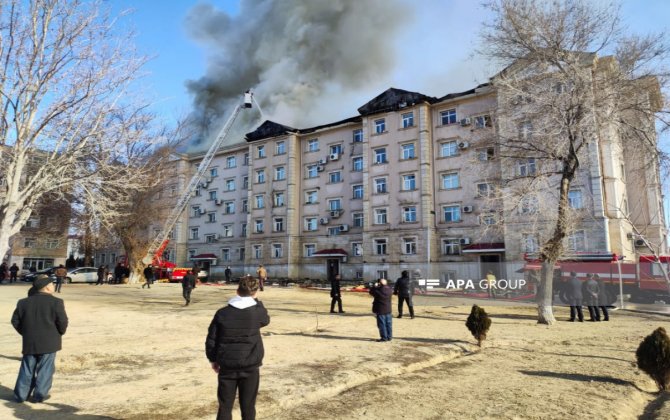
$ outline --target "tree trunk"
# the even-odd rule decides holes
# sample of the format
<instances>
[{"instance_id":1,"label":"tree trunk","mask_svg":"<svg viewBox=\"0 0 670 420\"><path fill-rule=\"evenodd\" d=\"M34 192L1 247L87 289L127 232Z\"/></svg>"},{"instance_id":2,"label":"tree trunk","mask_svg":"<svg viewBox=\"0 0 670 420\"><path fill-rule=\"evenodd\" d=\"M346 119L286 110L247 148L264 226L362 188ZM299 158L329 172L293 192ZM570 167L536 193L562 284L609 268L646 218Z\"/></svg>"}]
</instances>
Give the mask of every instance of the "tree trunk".
<instances>
[{"instance_id":1,"label":"tree trunk","mask_svg":"<svg viewBox=\"0 0 670 420\"><path fill-rule=\"evenodd\" d=\"M540 281L541 283L537 298L538 320L539 324L551 325L555 323L555 319L553 313L553 273L554 261L545 261L542 265L541 277Z\"/></svg>"}]
</instances>

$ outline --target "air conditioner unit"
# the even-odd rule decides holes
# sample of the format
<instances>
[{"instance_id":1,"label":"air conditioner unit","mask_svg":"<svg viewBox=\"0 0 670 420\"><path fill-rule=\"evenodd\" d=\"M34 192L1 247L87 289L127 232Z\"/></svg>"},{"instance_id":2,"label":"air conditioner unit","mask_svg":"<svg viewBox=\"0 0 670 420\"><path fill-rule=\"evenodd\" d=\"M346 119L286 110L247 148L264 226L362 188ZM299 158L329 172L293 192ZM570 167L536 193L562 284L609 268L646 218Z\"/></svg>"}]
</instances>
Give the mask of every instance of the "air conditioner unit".
<instances>
[{"instance_id":1,"label":"air conditioner unit","mask_svg":"<svg viewBox=\"0 0 670 420\"><path fill-rule=\"evenodd\" d=\"M221 199L215 199L215 203L217 206L222 204L223 202L223 200Z\"/></svg>"},{"instance_id":2,"label":"air conditioner unit","mask_svg":"<svg viewBox=\"0 0 670 420\"><path fill-rule=\"evenodd\" d=\"M467 206L463 206L462 209L463 213L469 213L473 212L474 208L474 206L470 205L465 205Z\"/></svg>"},{"instance_id":3,"label":"air conditioner unit","mask_svg":"<svg viewBox=\"0 0 670 420\"><path fill-rule=\"evenodd\" d=\"M341 232L345 232L349 231L349 226L348 224L344 224L339 226L339 231Z\"/></svg>"},{"instance_id":4,"label":"air conditioner unit","mask_svg":"<svg viewBox=\"0 0 670 420\"><path fill-rule=\"evenodd\" d=\"M338 209L334 210L330 210L330 217L333 218L339 218L340 214L341 214L342 210Z\"/></svg>"},{"instance_id":5,"label":"air conditioner unit","mask_svg":"<svg viewBox=\"0 0 670 420\"><path fill-rule=\"evenodd\" d=\"M320 219L320 223L323 225L327 225L329 223L329 219L328 217L324 217Z\"/></svg>"},{"instance_id":6,"label":"air conditioner unit","mask_svg":"<svg viewBox=\"0 0 670 420\"><path fill-rule=\"evenodd\" d=\"M321 172L324 171L324 167L322 165L318 165L316 168L317 172Z\"/></svg>"},{"instance_id":7,"label":"air conditioner unit","mask_svg":"<svg viewBox=\"0 0 670 420\"><path fill-rule=\"evenodd\" d=\"M467 126L471 124L471 118L467 117L469 118L464 118L459 121L460 125L463 126Z\"/></svg>"},{"instance_id":8,"label":"air conditioner unit","mask_svg":"<svg viewBox=\"0 0 670 420\"><path fill-rule=\"evenodd\" d=\"M635 246L638 247L642 247L646 245L645 240L643 239L636 239L635 242Z\"/></svg>"},{"instance_id":9,"label":"air conditioner unit","mask_svg":"<svg viewBox=\"0 0 670 420\"><path fill-rule=\"evenodd\" d=\"M318 163L321 165L325 165L326 164L328 160L325 158L321 158L323 159L320 159Z\"/></svg>"},{"instance_id":10,"label":"air conditioner unit","mask_svg":"<svg viewBox=\"0 0 670 420\"><path fill-rule=\"evenodd\" d=\"M332 162L333 161L339 160L339 154L337 153L333 153L331 154L330 154L329 158Z\"/></svg>"},{"instance_id":11,"label":"air conditioner unit","mask_svg":"<svg viewBox=\"0 0 670 420\"><path fill-rule=\"evenodd\" d=\"M460 240L460 244L463 245L468 245L472 242L470 242L470 238L461 238Z\"/></svg>"},{"instance_id":12,"label":"air conditioner unit","mask_svg":"<svg viewBox=\"0 0 670 420\"><path fill-rule=\"evenodd\" d=\"M458 143L458 148L461 149L467 149L469 147L469 143L467 142L462 142Z\"/></svg>"}]
</instances>

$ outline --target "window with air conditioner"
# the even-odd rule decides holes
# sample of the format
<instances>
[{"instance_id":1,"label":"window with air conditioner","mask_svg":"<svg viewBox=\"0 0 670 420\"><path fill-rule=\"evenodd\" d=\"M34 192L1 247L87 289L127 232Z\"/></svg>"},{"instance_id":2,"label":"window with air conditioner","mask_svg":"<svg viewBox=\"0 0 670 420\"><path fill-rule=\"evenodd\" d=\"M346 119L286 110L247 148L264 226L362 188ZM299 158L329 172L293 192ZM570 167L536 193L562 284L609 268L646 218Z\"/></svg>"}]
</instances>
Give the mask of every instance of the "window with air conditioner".
<instances>
[{"instance_id":1,"label":"window with air conditioner","mask_svg":"<svg viewBox=\"0 0 670 420\"><path fill-rule=\"evenodd\" d=\"M458 142L456 141L448 141L440 144L440 156L443 157L450 157L457 156L458 154Z\"/></svg>"},{"instance_id":2,"label":"window with air conditioner","mask_svg":"<svg viewBox=\"0 0 670 420\"><path fill-rule=\"evenodd\" d=\"M337 198L338 199L332 199L328 200L328 207L330 211L341 211L342 209L342 204L341 199Z\"/></svg>"},{"instance_id":3,"label":"window with air conditioner","mask_svg":"<svg viewBox=\"0 0 670 420\"><path fill-rule=\"evenodd\" d=\"M490 115L482 115L474 117L474 127L477 129L486 128L488 128L492 127L492 120Z\"/></svg>"},{"instance_id":4,"label":"window with air conditioner","mask_svg":"<svg viewBox=\"0 0 670 420\"><path fill-rule=\"evenodd\" d=\"M334 155L341 156L343 153L343 145L341 144L337 144L333 145L330 145L329 148L329 152L331 156Z\"/></svg>"},{"instance_id":5,"label":"window with air conditioner","mask_svg":"<svg viewBox=\"0 0 670 420\"><path fill-rule=\"evenodd\" d=\"M451 109L440 112L441 125L447 125L456 124L457 120L457 116L456 111L455 109Z\"/></svg>"},{"instance_id":6,"label":"window with air conditioner","mask_svg":"<svg viewBox=\"0 0 670 420\"><path fill-rule=\"evenodd\" d=\"M318 165L312 164L314 165L308 165L306 168L306 177L309 178L314 178L318 177Z\"/></svg>"},{"instance_id":7,"label":"window with air conditioner","mask_svg":"<svg viewBox=\"0 0 670 420\"><path fill-rule=\"evenodd\" d=\"M444 221L448 223L453 222L459 222L461 219L461 209L459 205L450 205L443 207L443 215Z\"/></svg>"},{"instance_id":8,"label":"window with air conditioner","mask_svg":"<svg viewBox=\"0 0 670 420\"><path fill-rule=\"evenodd\" d=\"M339 226L335 226L337 227L329 227L328 230L328 236L333 236L338 235L340 234L340 230Z\"/></svg>"},{"instance_id":9,"label":"window with air conditioner","mask_svg":"<svg viewBox=\"0 0 670 420\"><path fill-rule=\"evenodd\" d=\"M443 255L459 255L461 252L461 246L459 238L448 238L442 240L442 251Z\"/></svg>"},{"instance_id":10,"label":"window with air conditioner","mask_svg":"<svg viewBox=\"0 0 670 420\"><path fill-rule=\"evenodd\" d=\"M318 227L317 223L318 221L316 217L307 217L309 218L305 218L305 230L308 231L315 231L319 228Z\"/></svg>"}]
</instances>

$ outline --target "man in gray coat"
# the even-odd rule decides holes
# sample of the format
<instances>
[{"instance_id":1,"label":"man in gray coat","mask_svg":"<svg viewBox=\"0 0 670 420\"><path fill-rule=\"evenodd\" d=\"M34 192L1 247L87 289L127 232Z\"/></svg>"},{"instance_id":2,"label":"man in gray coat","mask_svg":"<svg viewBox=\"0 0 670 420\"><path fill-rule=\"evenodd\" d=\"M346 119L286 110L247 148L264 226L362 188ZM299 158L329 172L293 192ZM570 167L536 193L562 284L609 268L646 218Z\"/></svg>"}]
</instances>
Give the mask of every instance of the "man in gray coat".
<instances>
[{"instance_id":1,"label":"man in gray coat","mask_svg":"<svg viewBox=\"0 0 670 420\"><path fill-rule=\"evenodd\" d=\"M42 402L48 399L55 367L56 352L62 349L62 336L66 331L68 324L68 320L62 300L53 296L54 288L52 281L49 277L42 275L36 278L27 298L19 300L11 320L12 325L22 337L22 348L23 358L14 390L14 395L17 402L22 402L28 399L32 392L32 402Z\"/></svg>"},{"instance_id":2,"label":"man in gray coat","mask_svg":"<svg viewBox=\"0 0 670 420\"><path fill-rule=\"evenodd\" d=\"M577 278L577 274L575 272L571 272L571 276L568 282L567 290L567 294L570 305L570 322L575 322L575 316L579 317L578 318L579 322L583 322L582 302L583 298L582 289L582 282Z\"/></svg>"}]
</instances>

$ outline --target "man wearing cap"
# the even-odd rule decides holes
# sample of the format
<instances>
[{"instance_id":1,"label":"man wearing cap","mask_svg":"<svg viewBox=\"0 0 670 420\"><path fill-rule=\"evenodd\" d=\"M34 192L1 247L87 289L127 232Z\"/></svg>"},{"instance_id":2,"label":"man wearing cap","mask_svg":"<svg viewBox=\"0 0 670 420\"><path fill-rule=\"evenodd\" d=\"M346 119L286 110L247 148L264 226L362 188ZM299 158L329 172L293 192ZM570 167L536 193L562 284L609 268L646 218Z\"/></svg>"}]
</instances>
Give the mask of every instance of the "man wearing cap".
<instances>
[{"instance_id":1,"label":"man wearing cap","mask_svg":"<svg viewBox=\"0 0 670 420\"><path fill-rule=\"evenodd\" d=\"M373 298L372 312L375 314L380 335L380 339L376 340L379 342L386 342L392 340L392 306L391 302L393 291L388 285L388 281L382 278L378 280L378 282L370 288L369 293Z\"/></svg>"},{"instance_id":2,"label":"man wearing cap","mask_svg":"<svg viewBox=\"0 0 670 420\"><path fill-rule=\"evenodd\" d=\"M22 337L22 361L14 391L14 396L17 402L22 402L28 399L32 392L32 402L42 402L49 398L49 391L52 385L52 380L55 369L55 362L56 352L62 349L62 336L66 331L68 324L68 320L62 300L53 296L54 288L52 281L48 276L40 275L35 280L27 298L19 300L11 321L13 326Z\"/></svg>"}]
</instances>

